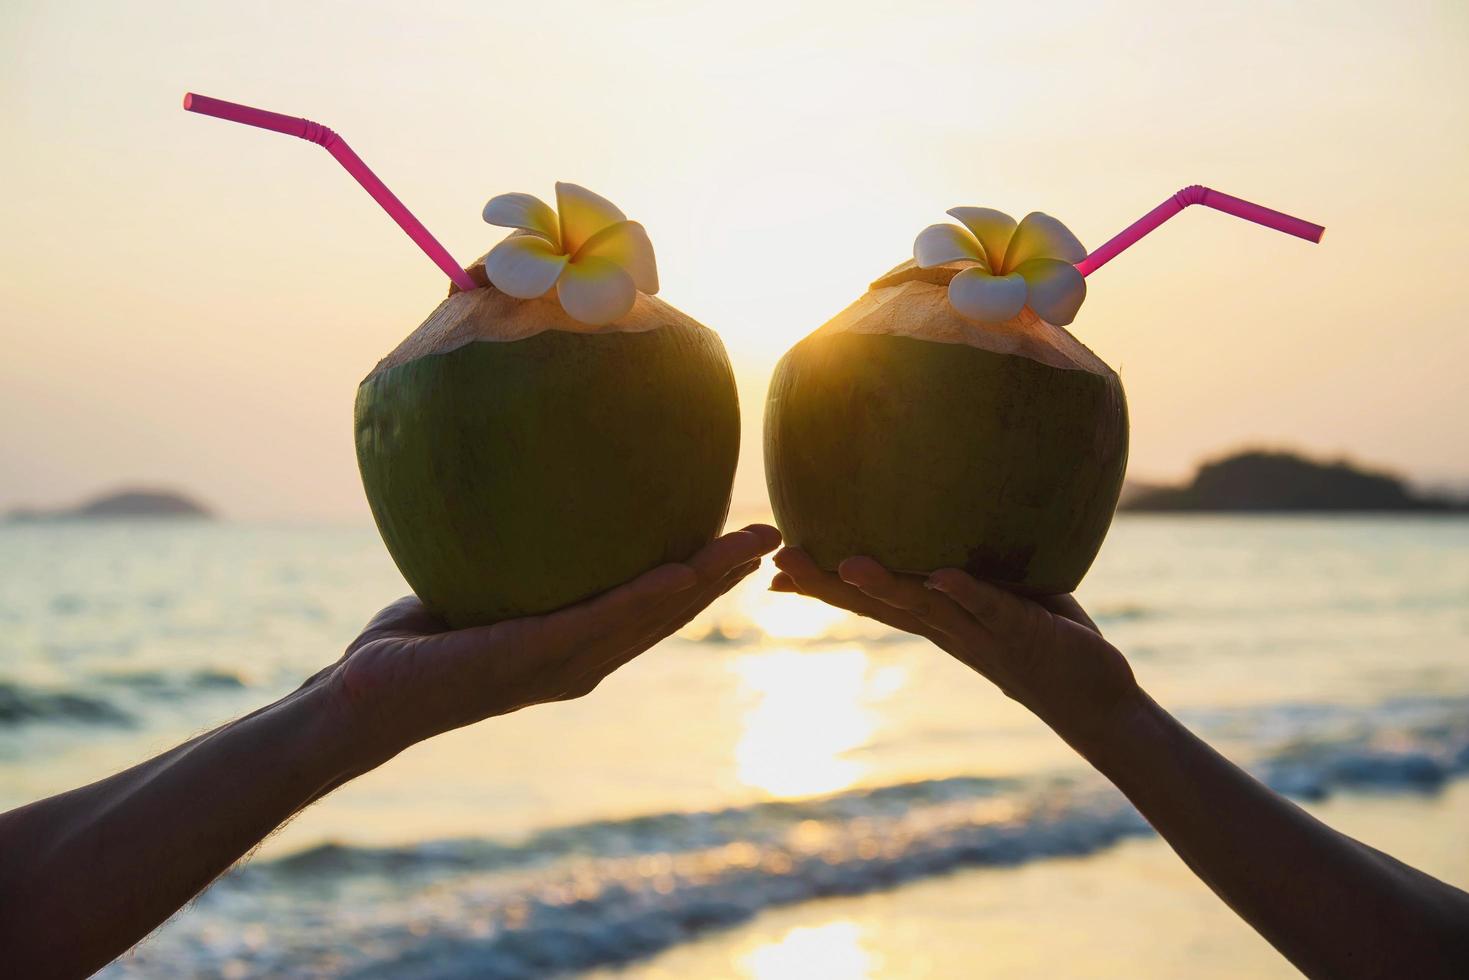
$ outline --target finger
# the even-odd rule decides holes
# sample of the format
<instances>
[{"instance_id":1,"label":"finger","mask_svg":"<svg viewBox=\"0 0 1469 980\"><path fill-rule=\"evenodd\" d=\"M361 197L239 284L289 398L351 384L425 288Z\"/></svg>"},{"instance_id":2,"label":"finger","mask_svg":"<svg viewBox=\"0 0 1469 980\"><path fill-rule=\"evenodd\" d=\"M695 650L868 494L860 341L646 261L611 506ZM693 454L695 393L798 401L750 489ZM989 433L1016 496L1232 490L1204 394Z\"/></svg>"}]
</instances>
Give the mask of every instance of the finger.
<instances>
[{"instance_id":1,"label":"finger","mask_svg":"<svg viewBox=\"0 0 1469 980\"><path fill-rule=\"evenodd\" d=\"M768 590L774 592L782 592L787 593L800 594L800 590L795 581L788 573L781 571L776 574L769 585Z\"/></svg>"},{"instance_id":2,"label":"finger","mask_svg":"<svg viewBox=\"0 0 1469 980\"><path fill-rule=\"evenodd\" d=\"M430 612L416 596L410 595L401 598L388 605L376 614L364 629L354 645L387 636L419 635L426 633L442 632L447 628L444 623Z\"/></svg>"},{"instance_id":3,"label":"finger","mask_svg":"<svg viewBox=\"0 0 1469 980\"><path fill-rule=\"evenodd\" d=\"M631 621L637 621L670 597L694 588L699 583L696 574L686 564L670 563L655 568L620 586L587 600L542 616L510 621L493 626L462 630L450 635L457 638L456 649L473 649L491 644L498 626L532 630L536 638L535 656L515 657L517 666L527 670L564 672L567 661L582 649L606 640L607 636Z\"/></svg>"},{"instance_id":4,"label":"finger","mask_svg":"<svg viewBox=\"0 0 1469 980\"><path fill-rule=\"evenodd\" d=\"M585 654L627 649L614 638L631 624L642 622L651 612L670 599L695 589L699 581L694 569L677 562L657 567L608 592L549 614L421 637L413 645L413 653L423 652L421 671L432 671L454 690L463 692L493 688L513 688L522 692L521 706L569 696L586 670ZM505 656L507 646L516 652Z\"/></svg>"},{"instance_id":5,"label":"finger","mask_svg":"<svg viewBox=\"0 0 1469 980\"><path fill-rule=\"evenodd\" d=\"M855 557L844 560L838 568L838 575L846 582L872 597L898 609L904 610L937 630L952 635L962 634L966 623L962 611L944 595L924 587L923 580L913 577L896 575L873 559L865 557Z\"/></svg>"},{"instance_id":6,"label":"finger","mask_svg":"<svg viewBox=\"0 0 1469 980\"><path fill-rule=\"evenodd\" d=\"M625 626L638 629L644 619L652 619L661 604L677 597L676 604L697 603L700 595L711 585L718 586L731 572L739 572L740 579L758 566L760 556L779 545L779 532L773 527L756 524L715 539L685 563L671 563L655 569L627 584L590 601L553 614L552 618L571 613L590 615L611 631Z\"/></svg>"},{"instance_id":7,"label":"finger","mask_svg":"<svg viewBox=\"0 0 1469 980\"><path fill-rule=\"evenodd\" d=\"M897 629L933 639L933 630L914 616L867 595L857 588L841 580L837 575L824 571L804 552L795 548L784 548L774 556L775 565L792 581L799 593L878 621Z\"/></svg>"},{"instance_id":8,"label":"finger","mask_svg":"<svg viewBox=\"0 0 1469 980\"><path fill-rule=\"evenodd\" d=\"M724 574L774 550L780 543L780 535L776 529L767 525L753 524L741 530L721 536L703 548L686 562L697 574L702 583L718 582Z\"/></svg>"},{"instance_id":9,"label":"finger","mask_svg":"<svg viewBox=\"0 0 1469 980\"><path fill-rule=\"evenodd\" d=\"M834 574L821 569L805 552L794 548L784 548L775 555L774 562L784 578L789 580L799 593L868 617L877 611L890 612L888 608L840 579Z\"/></svg>"},{"instance_id":10,"label":"finger","mask_svg":"<svg viewBox=\"0 0 1469 980\"><path fill-rule=\"evenodd\" d=\"M681 596L677 601L683 604L668 611L666 621L662 623L663 635L668 635L680 629L716 600L730 591L756 571L762 565L762 560L757 558L727 573L717 582L703 588L687 601Z\"/></svg>"},{"instance_id":11,"label":"finger","mask_svg":"<svg viewBox=\"0 0 1469 980\"><path fill-rule=\"evenodd\" d=\"M551 614L547 620L561 622L578 633L585 635L594 630L606 631L615 629L630 621L636 620L672 597L693 589L700 583L693 569L683 563L670 563L655 568L625 584L584 602Z\"/></svg>"},{"instance_id":12,"label":"finger","mask_svg":"<svg viewBox=\"0 0 1469 980\"><path fill-rule=\"evenodd\" d=\"M787 546L781 549L774 555L773 562L782 573L787 576L800 587L828 578L840 582L833 574L824 570L805 552L799 548Z\"/></svg>"},{"instance_id":13,"label":"finger","mask_svg":"<svg viewBox=\"0 0 1469 980\"><path fill-rule=\"evenodd\" d=\"M732 589L761 565L758 557L728 572L719 581L689 593L678 594L650 613L636 639L589 645L588 649L568 662L568 667L590 681L583 694L592 689L604 678L653 647L660 641L683 627L712 602Z\"/></svg>"},{"instance_id":14,"label":"finger","mask_svg":"<svg viewBox=\"0 0 1469 980\"><path fill-rule=\"evenodd\" d=\"M779 570L778 577L782 582L789 581L797 592L863 615L873 604L872 600L853 587L843 582L835 575L822 569L805 552L795 548L787 547L776 553L773 560Z\"/></svg>"},{"instance_id":15,"label":"finger","mask_svg":"<svg viewBox=\"0 0 1469 980\"><path fill-rule=\"evenodd\" d=\"M728 592L762 566L762 558L755 558L726 572L720 579L703 587L688 597L680 595L674 601L680 614L686 613L689 619L712 604L712 602Z\"/></svg>"},{"instance_id":16,"label":"finger","mask_svg":"<svg viewBox=\"0 0 1469 980\"><path fill-rule=\"evenodd\" d=\"M1101 630L1072 594L1060 594L1040 598L1035 601L1053 614L1069 620L1101 636Z\"/></svg>"},{"instance_id":17,"label":"finger","mask_svg":"<svg viewBox=\"0 0 1469 980\"><path fill-rule=\"evenodd\" d=\"M731 590L760 566L761 560L756 558L727 572L718 580L686 593L679 594L652 611L638 627L635 637L622 645L647 649L684 626L714 601Z\"/></svg>"},{"instance_id":18,"label":"finger","mask_svg":"<svg viewBox=\"0 0 1469 980\"><path fill-rule=\"evenodd\" d=\"M656 610L649 618L652 633L661 631L660 639L684 625L717 598L726 593L760 566L761 556L779 546L780 536L776 529L767 525L755 524L717 539L689 560L688 564L699 577L701 585L696 591L678 596L663 608Z\"/></svg>"},{"instance_id":19,"label":"finger","mask_svg":"<svg viewBox=\"0 0 1469 980\"><path fill-rule=\"evenodd\" d=\"M604 608L593 624L581 619L558 634L566 645L566 657L557 673L573 680L566 696L576 697L594 688L599 679L637 656L690 620L699 611L759 566L759 556L779 545L779 533L772 527L757 524L717 538L684 564L669 565L656 570L679 569L682 575L679 589L656 596L654 601Z\"/></svg>"},{"instance_id":20,"label":"finger","mask_svg":"<svg viewBox=\"0 0 1469 980\"><path fill-rule=\"evenodd\" d=\"M997 638L1007 641L1022 641L1032 625L1030 618L1032 605L1025 600L997 586L976 579L962 570L950 568L937 571L930 576L926 583L929 588L947 596L972 616L974 620Z\"/></svg>"}]
</instances>

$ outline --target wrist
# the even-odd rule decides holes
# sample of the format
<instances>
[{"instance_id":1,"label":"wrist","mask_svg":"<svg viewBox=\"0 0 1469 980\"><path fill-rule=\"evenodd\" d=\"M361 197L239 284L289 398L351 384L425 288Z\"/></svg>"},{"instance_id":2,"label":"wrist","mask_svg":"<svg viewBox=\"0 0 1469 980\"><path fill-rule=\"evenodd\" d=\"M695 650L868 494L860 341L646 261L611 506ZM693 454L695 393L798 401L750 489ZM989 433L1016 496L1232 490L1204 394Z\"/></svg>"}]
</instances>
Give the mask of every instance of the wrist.
<instances>
[{"instance_id":1,"label":"wrist","mask_svg":"<svg viewBox=\"0 0 1469 980\"><path fill-rule=\"evenodd\" d=\"M382 740L373 737L341 692L334 669L311 679L302 687L268 709L279 712L305 752L307 762L314 776L328 786L339 784L372 770L398 752L378 743Z\"/></svg>"},{"instance_id":2,"label":"wrist","mask_svg":"<svg viewBox=\"0 0 1469 980\"><path fill-rule=\"evenodd\" d=\"M1157 731L1159 707L1142 688L1133 683L1127 690L1116 693L1085 711L1078 711L1073 706L1059 712L1035 711L1037 715L1083 757L1099 769L1108 761L1127 752L1141 740L1151 737L1149 733Z\"/></svg>"},{"instance_id":3,"label":"wrist","mask_svg":"<svg viewBox=\"0 0 1469 980\"><path fill-rule=\"evenodd\" d=\"M1118 773L1127 771L1145 753L1159 744L1172 719L1143 689L1137 687L1132 694L1116 702L1084 730L1060 733L1090 764L1115 781Z\"/></svg>"}]
</instances>

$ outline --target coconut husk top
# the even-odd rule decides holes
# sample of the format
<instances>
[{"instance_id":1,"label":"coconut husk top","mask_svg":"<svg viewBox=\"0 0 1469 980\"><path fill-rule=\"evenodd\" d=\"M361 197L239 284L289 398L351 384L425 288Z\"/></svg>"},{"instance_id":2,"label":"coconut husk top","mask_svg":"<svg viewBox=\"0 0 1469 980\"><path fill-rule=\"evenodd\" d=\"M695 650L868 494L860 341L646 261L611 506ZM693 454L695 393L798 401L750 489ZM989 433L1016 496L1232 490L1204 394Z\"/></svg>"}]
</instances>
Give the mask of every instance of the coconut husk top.
<instances>
[{"instance_id":1,"label":"coconut husk top","mask_svg":"<svg viewBox=\"0 0 1469 980\"><path fill-rule=\"evenodd\" d=\"M910 259L873 281L867 293L823 325L814 336L844 332L862 334L905 336L939 343L960 344L992 352L1023 356L1052 367L1104 375L1113 375L1111 368L1065 329L1047 322L1026 306L1017 317L998 323L982 323L959 315L948 299L948 284L967 264L956 262L924 269Z\"/></svg>"},{"instance_id":2,"label":"coconut husk top","mask_svg":"<svg viewBox=\"0 0 1469 980\"><path fill-rule=\"evenodd\" d=\"M536 299L518 299L502 292L489 283L482 258L465 269L479 288L466 292L452 285L449 294L418 328L377 364L369 377L422 356L446 353L473 342L507 342L523 340L552 329L581 334L637 333L674 325L705 329L692 318L654 296L638 293L629 312L610 323L594 326L577 321L564 310L553 291Z\"/></svg>"}]
</instances>

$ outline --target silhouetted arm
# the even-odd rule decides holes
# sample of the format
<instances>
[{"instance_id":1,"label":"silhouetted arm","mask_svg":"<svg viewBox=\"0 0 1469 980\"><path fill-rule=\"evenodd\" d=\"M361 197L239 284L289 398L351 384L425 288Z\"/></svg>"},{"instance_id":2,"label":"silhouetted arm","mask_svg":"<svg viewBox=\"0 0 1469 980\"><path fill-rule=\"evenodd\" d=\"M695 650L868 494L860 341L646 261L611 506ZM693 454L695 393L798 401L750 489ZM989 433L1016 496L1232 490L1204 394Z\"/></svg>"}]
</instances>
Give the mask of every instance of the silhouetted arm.
<instances>
[{"instance_id":1,"label":"silhouetted arm","mask_svg":"<svg viewBox=\"0 0 1469 980\"><path fill-rule=\"evenodd\" d=\"M80 977L89 975L141 939L295 813L338 784L372 767L366 759L357 760L329 691L314 682L277 703L107 779L0 814L0 958L12 975L30 977Z\"/></svg>"},{"instance_id":2,"label":"silhouetted arm","mask_svg":"<svg viewBox=\"0 0 1469 980\"><path fill-rule=\"evenodd\" d=\"M1144 694L1135 713L1074 746L1124 793L1203 881L1305 974L1326 977L1469 977L1469 895L1329 827L1232 764Z\"/></svg>"},{"instance_id":3,"label":"silhouetted arm","mask_svg":"<svg viewBox=\"0 0 1469 980\"><path fill-rule=\"evenodd\" d=\"M553 614L449 632L414 599L401 600L381 612L340 659L280 701L108 779L0 814L0 975L31 978L87 976L135 944L300 809L422 739L534 704L584 696L609 674L670 634L752 571L780 539L775 529L757 525L719 538L684 564L664 565L615 590Z\"/></svg>"},{"instance_id":4,"label":"silhouetted arm","mask_svg":"<svg viewBox=\"0 0 1469 980\"><path fill-rule=\"evenodd\" d=\"M868 558L848 559L835 576L821 571L805 554L788 548L775 557L780 573L771 588L809 595L927 638L992 681L1042 719L1122 791L1202 880L1301 971L1319 977L1469 977L1469 895L1328 827L1238 768L1183 726L1139 688L1127 663L1069 595L1040 603L1024 600L950 568L924 579L893 574Z\"/></svg>"}]
</instances>

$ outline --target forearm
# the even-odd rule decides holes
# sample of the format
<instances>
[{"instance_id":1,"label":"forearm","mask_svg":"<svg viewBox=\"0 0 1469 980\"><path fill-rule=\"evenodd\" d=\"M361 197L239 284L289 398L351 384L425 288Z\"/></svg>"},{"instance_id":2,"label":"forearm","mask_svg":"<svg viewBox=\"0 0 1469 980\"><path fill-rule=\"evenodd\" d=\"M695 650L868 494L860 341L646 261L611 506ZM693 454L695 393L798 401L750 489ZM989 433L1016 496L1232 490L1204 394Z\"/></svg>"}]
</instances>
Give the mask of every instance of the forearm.
<instances>
[{"instance_id":1,"label":"forearm","mask_svg":"<svg viewBox=\"0 0 1469 980\"><path fill-rule=\"evenodd\" d=\"M328 691L313 683L274 704L114 777L0 816L0 893L5 896L0 932L8 963L26 976L80 976L92 972L140 940L297 811L371 764L355 753Z\"/></svg>"},{"instance_id":2,"label":"forearm","mask_svg":"<svg viewBox=\"0 0 1469 980\"><path fill-rule=\"evenodd\" d=\"M1234 766L1141 692L1135 707L1087 736L1067 739L1126 795L1200 878L1302 971L1312 976L1463 976L1469 969L1469 896L1329 828Z\"/></svg>"}]
</instances>

